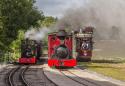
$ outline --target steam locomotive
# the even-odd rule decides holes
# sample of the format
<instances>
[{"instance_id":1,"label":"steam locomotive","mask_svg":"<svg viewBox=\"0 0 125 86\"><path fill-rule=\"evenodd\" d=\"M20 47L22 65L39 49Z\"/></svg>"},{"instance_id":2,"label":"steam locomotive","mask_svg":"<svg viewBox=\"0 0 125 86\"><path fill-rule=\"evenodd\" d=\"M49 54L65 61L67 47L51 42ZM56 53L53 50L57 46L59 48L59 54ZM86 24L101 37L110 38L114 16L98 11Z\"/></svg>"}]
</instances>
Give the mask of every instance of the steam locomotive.
<instances>
[{"instance_id":1,"label":"steam locomotive","mask_svg":"<svg viewBox=\"0 0 125 86\"><path fill-rule=\"evenodd\" d=\"M75 33L76 47L77 56L76 57L77 61L91 61L93 46L93 29L95 28L91 27L85 27L85 29L81 29L77 31L75 31L74 35Z\"/></svg>"},{"instance_id":2,"label":"steam locomotive","mask_svg":"<svg viewBox=\"0 0 125 86\"><path fill-rule=\"evenodd\" d=\"M67 33L65 30L59 30L59 31L54 33L50 33L48 36L48 64L51 68L52 66L59 67L71 67L76 66L76 61L73 57L72 52L72 35Z\"/></svg>"},{"instance_id":3,"label":"steam locomotive","mask_svg":"<svg viewBox=\"0 0 125 86\"><path fill-rule=\"evenodd\" d=\"M34 40L30 40L26 39L27 40L22 40L21 43L21 57L19 59L19 63L24 64L34 64L39 60L42 53L42 46L41 48L42 42L38 42Z\"/></svg>"}]
</instances>

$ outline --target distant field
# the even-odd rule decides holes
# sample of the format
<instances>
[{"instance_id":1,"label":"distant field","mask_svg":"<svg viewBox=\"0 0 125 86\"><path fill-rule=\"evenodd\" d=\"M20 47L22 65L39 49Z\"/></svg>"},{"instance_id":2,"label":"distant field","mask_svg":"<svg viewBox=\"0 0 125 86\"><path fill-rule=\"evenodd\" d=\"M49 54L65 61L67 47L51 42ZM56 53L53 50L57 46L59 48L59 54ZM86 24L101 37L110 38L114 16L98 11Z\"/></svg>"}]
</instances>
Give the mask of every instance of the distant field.
<instances>
[{"instance_id":1,"label":"distant field","mask_svg":"<svg viewBox=\"0 0 125 86\"><path fill-rule=\"evenodd\" d=\"M102 60L113 61L117 62L121 61L125 61L125 44L120 41L110 40L111 41L102 40L100 41L95 41L93 53L93 55L92 59L95 60Z\"/></svg>"},{"instance_id":2,"label":"distant field","mask_svg":"<svg viewBox=\"0 0 125 86\"><path fill-rule=\"evenodd\" d=\"M94 48L92 60L91 62L79 62L78 65L88 69L91 70L92 70L107 76L113 77L113 78L125 81L125 44L119 41L111 40L113 41L106 41L102 40L100 41L96 41L94 45Z\"/></svg>"}]
</instances>

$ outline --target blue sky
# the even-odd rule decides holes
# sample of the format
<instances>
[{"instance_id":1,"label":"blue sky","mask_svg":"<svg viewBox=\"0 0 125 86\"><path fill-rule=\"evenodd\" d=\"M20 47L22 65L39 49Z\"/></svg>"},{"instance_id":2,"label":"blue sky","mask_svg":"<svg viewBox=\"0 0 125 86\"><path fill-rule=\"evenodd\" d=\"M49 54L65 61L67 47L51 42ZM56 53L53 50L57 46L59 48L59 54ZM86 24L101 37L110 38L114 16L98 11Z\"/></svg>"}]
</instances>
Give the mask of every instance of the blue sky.
<instances>
[{"instance_id":1,"label":"blue sky","mask_svg":"<svg viewBox=\"0 0 125 86\"><path fill-rule=\"evenodd\" d=\"M79 7L84 5L84 1L86 0L36 0L36 5L38 8L38 9L43 11L45 15L49 16L60 17L61 17L66 10L70 8L74 8Z\"/></svg>"}]
</instances>

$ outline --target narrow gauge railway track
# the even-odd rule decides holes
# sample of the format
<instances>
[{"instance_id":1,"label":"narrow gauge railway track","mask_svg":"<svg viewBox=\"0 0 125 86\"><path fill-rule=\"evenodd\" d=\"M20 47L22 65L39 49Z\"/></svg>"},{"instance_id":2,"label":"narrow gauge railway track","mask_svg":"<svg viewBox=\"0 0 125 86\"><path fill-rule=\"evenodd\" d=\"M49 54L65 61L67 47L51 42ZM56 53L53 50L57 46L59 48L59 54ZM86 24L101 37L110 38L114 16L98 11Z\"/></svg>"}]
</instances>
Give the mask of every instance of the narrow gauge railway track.
<instances>
[{"instance_id":1,"label":"narrow gauge railway track","mask_svg":"<svg viewBox=\"0 0 125 86\"><path fill-rule=\"evenodd\" d=\"M50 86L59 86L57 84L47 77L45 73L44 73L43 67L42 70L43 72L42 72L44 76L46 79L47 80L53 85ZM46 81L46 83L47 83L47 82Z\"/></svg>"},{"instance_id":2,"label":"narrow gauge railway track","mask_svg":"<svg viewBox=\"0 0 125 86\"><path fill-rule=\"evenodd\" d=\"M5 83L6 77L6 76L8 73L10 71L14 68L16 67L12 65L8 65L6 66L2 69L1 68L0 75L0 86L6 86L6 81Z\"/></svg>"},{"instance_id":3,"label":"narrow gauge railway track","mask_svg":"<svg viewBox=\"0 0 125 86\"><path fill-rule=\"evenodd\" d=\"M44 74L44 72L43 67L37 66L33 65L35 66L30 66L29 68L25 73L26 77L25 75L25 79L29 82L31 86L58 86L45 75L47 74Z\"/></svg>"},{"instance_id":4,"label":"narrow gauge railway track","mask_svg":"<svg viewBox=\"0 0 125 86\"><path fill-rule=\"evenodd\" d=\"M91 81L84 78L82 78L72 72L68 70L59 70L63 75L76 82L84 86L102 86L96 83Z\"/></svg>"},{"instance_id":5,"label":"narrow gauge railway track","mask_svg":"<svg viewBox=\"0 0 125 86\"><path fill-rule=\"evenodd\" d=\"M8 73L7 80L6 79L7 86L30 86L27 82L24 77L24 74L28 68L28 66L24 67L25 66L19 66L13 69Z\"/></svg>"}]
</instances>

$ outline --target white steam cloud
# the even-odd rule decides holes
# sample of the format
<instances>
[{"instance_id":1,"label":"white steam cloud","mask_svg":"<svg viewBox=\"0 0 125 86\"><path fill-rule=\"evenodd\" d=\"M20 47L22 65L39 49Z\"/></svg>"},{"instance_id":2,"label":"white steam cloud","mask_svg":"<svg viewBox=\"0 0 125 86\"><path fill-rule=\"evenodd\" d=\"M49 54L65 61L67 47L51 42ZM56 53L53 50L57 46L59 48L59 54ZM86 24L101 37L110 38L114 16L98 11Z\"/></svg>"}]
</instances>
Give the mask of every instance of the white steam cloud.
<instances>
[{"instance_id":1,"label":"white steam cloud","mask_svg":"<svg viewBox=\"0 0 125 86\"><path fill-rule=\"evenodd\" d=\"M37 40L37 41L41 40L45 38L46 34L47 34L51 31L47 28L43 28L37 29L32 28L25 33L25 38L27 38L33 40Z\"/></svg>"}]
</instances>

